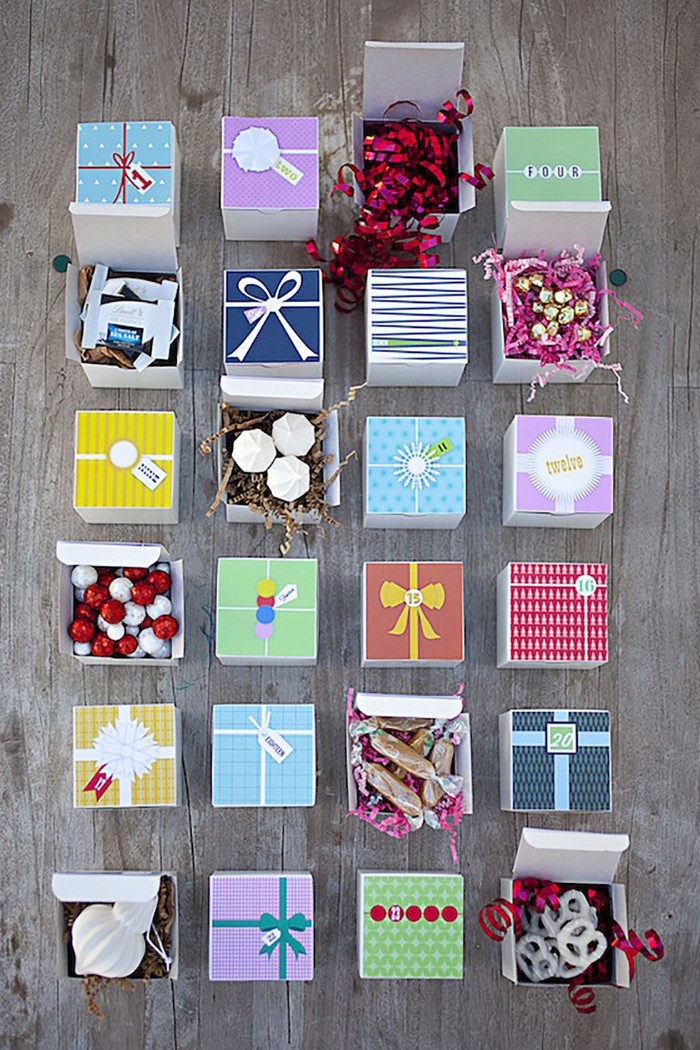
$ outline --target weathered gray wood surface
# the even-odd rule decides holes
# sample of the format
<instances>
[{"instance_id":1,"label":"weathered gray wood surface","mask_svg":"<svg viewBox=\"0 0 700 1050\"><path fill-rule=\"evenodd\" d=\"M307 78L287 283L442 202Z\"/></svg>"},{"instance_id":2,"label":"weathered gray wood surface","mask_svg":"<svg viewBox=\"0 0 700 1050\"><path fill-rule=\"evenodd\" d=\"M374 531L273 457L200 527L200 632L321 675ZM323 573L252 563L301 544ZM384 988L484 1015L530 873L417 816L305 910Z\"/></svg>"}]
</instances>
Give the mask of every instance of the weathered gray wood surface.
<instances>
[{"instance_id":1,"label":"weathered gray wood surface","mask_svg":"<svg viewBox=\"0 0 700 1050\"><path fill-rule=\"evenodd\" d=\"M693 326L697 198L697 5L676 0L593 0L586 4L492 0L332 0L81 3L8 0L4 7L1 73L4 117L0 207L0 423L3 441L0 499L8 514L2 546L3 702L2 712L3 892L0 1045L10 1048L339 1048L631 1048L687 1050L700 1044L693 992L697 958L697 857L698 491L700 484L700 364ZM469 438L469 515L457 532L429 534L361 531L360 467L351 464L344 479L342 531L295 546L322 560L320 661L314 670L225 670L211 658L208 638L216 556L275 553L276 536L202 516L214 489L211 467L195 449L213 423L220 358L220 290L223 265L303 265L301 245L224 243L219 212L219 119L224 113L321 115L324 190L349 152L350 116L360 103L363 40L466 40L477 155L488 162L503 124L595 123L601 128L606 191L614 205L606 253L630 274L625 293L647 316L638 334L624 324L613 341L633 403L624 408L606 375L575 389L550 388L533 408L614 416L618 419L616 509L613 519L592 533L503 530L500 525L501 434L525 400L521 389L490 384L487 290L469 260L490 240L492 191L484 192L442 258L471 268L471 362L466 383L456 390L367 390L341 423L344 447L359 447L366 413L465 412ZM344 688L451 691L456 677L443 671L358 671L359 570L363 558L464 559L468 612L467 702L473 718L476 811L459 836L468 910L465 981L420 984L359 981L355 963L355 869L450 870L449 850L428 831L400 845L346 817L343 745ZM548 819L546 826L627 831L633 843L622 867L635 928L658 925L668 946L668 959L652 968L643 963L630 992L603 990L595 1016L577 1017L562 992L513 989L499 974L497 952L477 931L476 912L509 870L523 820L499 812L497 780L497 715L508 706L542 701L610 707L615 716L614 813L597 819ZM76 121L130 117L174 119L184 158L182 260L186 277L187 390L180 395L92 391L77 366L65 366L62 342L62 278L49 267L54 254L69 250ZM174 673L81 667L56 653L56 538L160 539L186 563L187 659ZM89 1018L78 982L55 983L52 870L161 867L180 873L182 948L180 980L108 996L109 1021ZM173 407L184 430L181 523L166 529L86 527L71 509L73 412L76 408ZM494 577L513 558L607 560L612 568L612 658L598 673L496 672ZM177 812L75 813L71 810L70 713L72 703L175 700L183 711L187 805ZM310 869L315 876L317 969L312 985L212 985L207 978L207 877L212 870ZM209 724L212 703L259 698L316 702L320 735L318 804L312 811L214 812L209 802ZM334 399L363 377L361 315L338 315L327 305L329 394ZM324 201L322 246L350 222L349 201Z\"/></svg>"}]
</instances>

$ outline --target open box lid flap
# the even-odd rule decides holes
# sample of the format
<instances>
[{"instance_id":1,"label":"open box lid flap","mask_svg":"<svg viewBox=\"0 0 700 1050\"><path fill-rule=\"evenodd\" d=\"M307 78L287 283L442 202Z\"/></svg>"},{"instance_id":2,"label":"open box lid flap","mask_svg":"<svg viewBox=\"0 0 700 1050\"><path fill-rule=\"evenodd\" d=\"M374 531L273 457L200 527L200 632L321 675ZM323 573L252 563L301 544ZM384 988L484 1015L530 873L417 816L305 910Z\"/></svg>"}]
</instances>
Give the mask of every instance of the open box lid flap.
<instances>
[{"instance_id":1,"label":"open box lid flap","mask_svg":"<svg viewBox=\"0 0 700 1050\"><path fill-rule=\"evenodd\" d=\"M537 877L564 882L585 882L607 884L612 883L622 855L629 847L629 837L624 834L595 833L524 828L521 833L521 837L513 868L513 875L520 878Z\"/></svg>"},{"instance_id":2,"label":"open box lid flap","mask_svg":"<svg viewBox=\"0 0 700 1050\"><path fill-rule=\"evenodd\" d=\"M463 702L461 696L424 696L381 694L372 694L357 692L354 701L356 708L369 717L375 715L387 717L409 717L447 719L455 718L462 712Z\"/></svg>"},{"instance_id":3,"label":"open box lid flap","mask_svg":"<svg viewBox=\"0 0 700 1050\"><path fill-rule=\"evenodd\" d=\"M138 902L146 902L157 896L160 888L161 874L142 872L101 872L99 873L55 873L52 878L52 889L55 897L61 902L100 902L107 903L119 901Z\"/></svg>"},{"instance_id":4,"label":"open box lid flap","mask_svg":"<svg viewBox=\"0 0 700 1050\"><path fill-rule=\"evenodd\" d=\"M68 566L73 566L85 564L115 566L119 567L128 566L148 568L156 562L170 559L168 551L159 544L139 544L133 543L119 544L100 542L88 543L69 541L58 541L56 547L56 556L61 563Z\"/></svg>"},{"instance_id":5,"label":"open box lid flap","mask_svg":"<svg viewBox=\"0 0 700 1050\"><path fill-rule=\"evenodd\" d=\"M422 120L435 120L437 112L446 100L453 97L461 86L464 49L464 43L401 43L368 41L364 44L363 115L366 119L381 119L387 107L398 101L409 101L420 107ZM419 115L412 105L409 113L415 117ZM393 116L398 116L401 111L397 108Z\"/></svg>"},{"instance_id":6,"label":"open box lid flap","mask_svg":"<svg viewBox=\"0 0 700 1050\"><path fill-rule=\"evenodd\" d=\"M171 205L118 205L84 204L72 202L70 208L79 267L101 262L114 269L150 272L176 273L178 269L176 239Z\"/></svg>"},{"instance_id":7,"label":"open box lid flap","mask_svg":"<svg viewBox=\"0 0 700 1050\"><path fill-rule=\"evenodd\" d=\"M576 244L582 246L586 260L600 251L611 206L609 201L589 202L566 202L512 201L507 217L503 241L503 253L506 259L518 258L537 254L543 249L546 258L551 259L560 255L563 248L571 252Z\"/></svg>"},{"instance_id":8,"label":"open box lid flap","mask_svg":"<svg viewBox=\"0 0 700 1050\"><path fill-rule=\"evenodd\" d=\"M286 410L317 411L317 406L323 395L324 379L286 379L222 376L220 385L224 400L238 408L258 410L264 410L274 399L274 407Z\"/></svg>"}]
</instances>

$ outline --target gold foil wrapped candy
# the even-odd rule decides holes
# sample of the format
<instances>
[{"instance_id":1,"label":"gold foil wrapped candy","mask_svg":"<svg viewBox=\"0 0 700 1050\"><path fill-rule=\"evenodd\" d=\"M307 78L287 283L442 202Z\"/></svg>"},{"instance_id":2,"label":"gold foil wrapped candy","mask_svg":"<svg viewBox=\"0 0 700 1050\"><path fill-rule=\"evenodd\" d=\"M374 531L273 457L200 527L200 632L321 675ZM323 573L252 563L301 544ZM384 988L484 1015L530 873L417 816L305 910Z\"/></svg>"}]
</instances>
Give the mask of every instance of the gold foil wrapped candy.
<instances>
[{"instance_id":1,"label":"gold foil wrapped candy","mask_svg":"<svg viewBox=\"0 0 700 1050\"><path fill-rule=\"evenodd\" d=\"M584 318L588 315L589 311L589 303L585 300L576 300L574 307L575 314L577 318Z\"/></svg>"},{"instance_id":2,"label":"gold foil wrapped candy","mask_svg":"<svg viewBox=\"0 0 700 1050\"><path fill-rule=\"evenodd\" d=\"M572 298L572 293L567 289L558 289L554 294L554 298L557 303L561 305L566 304L570 302Z\"/></svg>"},{"instance_id":3,"label":"gold foil wrapped candy","mask_svg":"<svg viewBox=\"0 0 700 1050\"><path fill-rule=\"evenodd\" d=\"M537 272L529 275L529 279L532 286L538 287L542 287L544 282L544 278L542 274Z\"/></svg>"},{"instance_id":4,"label":"gold foil wrapped candy","mask_svg":"<svg viewBox=\"0 0 700 1050\"><path fill-rule=\"evenodd\" d=\"M543 287L539 293L539 297L540 301L546 304L552 300L553 296L552 290L549 288Z\"/></svg>"},{"instance_id":5,"label":"gold foil wrapped candy","mask_svg":"<svg viewBox=\"0 0 700 1050\"><path fill-rule=\"evenodd\" d=\"M559 308L553 304L548 304L544 309L544 316L547 321L557 320L559 316Z\"/></svg>"},{"instance_id":6,"label":"gold foil wrapped candy","mask_svg":"<svg viewBox=\"0 0 700 1050\"><path fill-rule=\"evenodd\" d=\"M547 330L544 324L537 322L531 327L530 332L531 337L538 340L542 339L546 334Z\"/></svg>"},{"instance_id":7,"label":"gold foil wrapped candy","mask_svg":"<svg viewBox=\"0 0 700 1050\"><path fill-rule=\"evenodd\" d=\"M592 333L590 329L585 327L580 327L578 331L578 342L587 342L591 337Z\"/></svg>"},{"instance_id":8,"label":"gold foil wrapped candy","mask_svg":"<svg viewBox=\"0 0 700 1050\"><path fill-rule=\"evenodd\" d=\"M532 304L532 309L533 313L538 314L543 313L545 308L543 304L539 300L535 300Z\"/></svg>"},{"instance_id":9,"label":"gold foil wrapped candy","mask_svg":"<svg viewBox=\"0 0 700 1050\"><path fill-rule=\"evenodd\" d=\"M530 291L531 285L531 281L526 277L522 276L518 278L514 282L516 290L526 293Z\"/></svg>"},{"instance_id":10,"label":"gold foil wrapped candy","mask_svg":"<svg viewBox=\"0 0 700 1050\"><path fill-rule=\"evenodd\" d=\"M551 321L547 326L546 331L547 335L551 338L555 338L559 333L560 329L557 321Z\"/></svg>"},{"instance_id":11,"label":"gold foil wrapped candy","mask_svg":"<svg viewBox=\"0 0 700 1050\"><path fill-rule=\"evenodd\" d=\"M569 325L574 319L574 309L569 306L563 306L559 313L558 320L561 325Z\"/></svg>"}]
</instances>

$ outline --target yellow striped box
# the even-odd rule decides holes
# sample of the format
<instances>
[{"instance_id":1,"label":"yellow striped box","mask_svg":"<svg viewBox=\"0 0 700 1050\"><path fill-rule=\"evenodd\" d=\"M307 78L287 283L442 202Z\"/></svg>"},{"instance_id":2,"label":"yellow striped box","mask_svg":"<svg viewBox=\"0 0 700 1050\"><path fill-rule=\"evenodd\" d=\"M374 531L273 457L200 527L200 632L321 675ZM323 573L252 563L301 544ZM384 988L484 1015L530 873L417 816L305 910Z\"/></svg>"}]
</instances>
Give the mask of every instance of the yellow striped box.
<instances>
[{"instance_id":1,"label":"yellow striped box","mask_svg":"<svg viewBox=\"0 0 700 1050\"><path fill-rule=\"evenodd\" d=\"M146 807L170 807L180 803L179 769L180 765L180 714L173 704L125 705L73 707L73 752L74 808L100 809Z\"/></svg>"},{"instance_id":2,"label":"yellow striped box","mask_svg":"<svg viewBox=\"0 0 700 1050\"><path fill-rule=\"evenodd\" d=\"M75 426L75 463L74 508L84 521L91 523L173 524L178 522L179 468L180 431L173 412L77 411Z\"/></svg>"}]
</instances>

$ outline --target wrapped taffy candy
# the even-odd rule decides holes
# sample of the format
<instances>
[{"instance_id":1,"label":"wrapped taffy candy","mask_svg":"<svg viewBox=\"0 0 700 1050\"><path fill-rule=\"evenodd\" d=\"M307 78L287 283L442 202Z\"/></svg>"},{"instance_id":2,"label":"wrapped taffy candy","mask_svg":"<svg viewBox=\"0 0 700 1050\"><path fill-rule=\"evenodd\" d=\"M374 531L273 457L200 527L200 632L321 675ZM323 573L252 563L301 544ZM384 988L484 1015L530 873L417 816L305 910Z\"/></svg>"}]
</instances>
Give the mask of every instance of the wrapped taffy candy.
<instances>
[{"instance_id":1,"label":"wrapped taffy candy","mask_svg":"<svg viewBox=\"0 0 700 1050\"><path fill-rule=\"evenodd\" d=\"M429 724L416 730L408 741L408 746L421 755L426 755L431 749L433 740ZM398 779L404 779L407 771L396 764L391 770Z\"/></svg>"},{"instance_id":2,"label":"wrapped taffy candy","mask_svg":"<svg viewBox=\"0 0 700 1050\"><path fill-rule=\"evenodd\" d=\"M423 808L420 796L410 788L401 780L394 776L389 769L376 763L368 763L365 769L367 783L376 789L383 798L391 803L404 813L411 823L415 830L423 824Z\"/></svg>"},{"instance_id":3,"label":"wrapped taffy candy","mask_svg":"<svg viewBox=\"0 0 700 1050\"><path fill-rule=\"evenodd\" d=\"M437 776L426 780L421 789L421 798L425 806L433 808L440 802L444 794L444 790L439 779L449 776L452 767L454 755L454 746L451 741L443 737L436 741L430 753L430 760Z\"/></svg>"},{"instance_id":4,"label":"wrapped taffy candy","mask_svg":"<svg viewBox=\"0 0 700 1050\"><path fill-rule=\"evenodd\" d=\"M381 755L389 759L398 766L406 771L423 780L432 780L436 774L435 767L416 750L393 735L384 730L380 730L373 735L372 745Z\"/></svg>"},{"instance_id":5,"label":"wrapped taffy candy","mask_svg":"<svg viewBox=\"0 0 700 1050\"><path fill-rule=\"evenodd\" d=\"M390 717L384 717L376 716L372 719L380 728L388 730L392 732L400 731L412 731L420 729L428 728L432 725L431 719Z\"/></svg>"}]
</instances>

